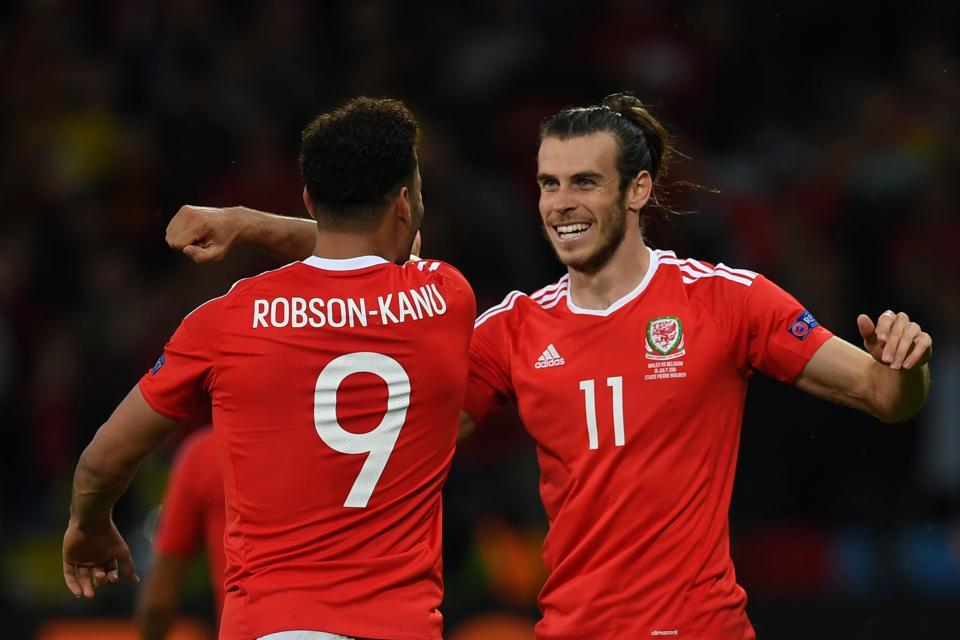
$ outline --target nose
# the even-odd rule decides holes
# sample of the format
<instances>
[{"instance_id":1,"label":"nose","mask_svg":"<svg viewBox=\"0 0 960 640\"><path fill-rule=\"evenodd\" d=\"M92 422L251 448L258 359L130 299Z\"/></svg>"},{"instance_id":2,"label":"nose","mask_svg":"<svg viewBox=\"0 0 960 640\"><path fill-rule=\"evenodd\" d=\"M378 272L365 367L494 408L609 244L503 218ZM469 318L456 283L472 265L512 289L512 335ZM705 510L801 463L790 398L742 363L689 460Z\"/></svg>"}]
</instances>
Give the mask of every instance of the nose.
<instances>
[{"instance_id":1,"label":"nose","mask_svg":"<svg viewBox=\"0 0 960 640\"><path fill-rule=\"evenodd\" d=\"M577 208L577 202L570 190L564 187L561 187L551 195L550 210L561 214L570 212Z\"/></svg>"}]
</instances>

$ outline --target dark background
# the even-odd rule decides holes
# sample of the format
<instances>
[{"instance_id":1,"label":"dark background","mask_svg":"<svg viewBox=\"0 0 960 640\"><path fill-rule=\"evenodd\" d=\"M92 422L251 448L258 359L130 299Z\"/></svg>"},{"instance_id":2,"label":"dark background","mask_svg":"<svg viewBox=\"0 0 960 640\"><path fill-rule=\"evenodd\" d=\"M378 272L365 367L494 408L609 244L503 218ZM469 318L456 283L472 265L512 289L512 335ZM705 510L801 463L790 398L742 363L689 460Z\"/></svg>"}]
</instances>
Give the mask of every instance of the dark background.
<instances>
[{"instance_id":1,"label":"dark background","mask_svg":"<svg viewBox=\"0 0 960 640\"><path fill-rule=\"evenodd\" d=\"M156 356L182 316L238 279L276 265L269 257L242 250L216 266L199 267L165 248L165 224L181 204L236 205L302 215L296 159L300 130L311 117L358 93L404 99L423 123L424 255L450 260L466 273L485 308L513 289L532 291L563 274L539 230L534 179L537 122L564 106L594 103L612 91L632 89L663 119L686 156L667 177L696 181L706 189L675 190L669 202L691 214L652 221L648 236L652 246L762 272L793 293L833 332L857 343L856 314L904 309L935 337L932 395L920 417L892 426L803 396L789 387L757 378L750 390L731 518L734 558L760 638L955 638L960 626L960 283L958 12L954 3L724 2L554 1L277 3L48 0L4 3L0 13L0 422L0 637L29 638L53 618L129 615L136 588L125 584L88 603L74 600L62 582L59 551L75 460L97 427ZM531 442L509 412L485 425L458 453L446 492L447 630L493 610L535 617L543 521ZM149 515L160 499L175 441L146 463L116 513L141 569L149 567ZM208 616L210 596L200 569L187 589L186 612Z\"/></svg>"}]
</instances>

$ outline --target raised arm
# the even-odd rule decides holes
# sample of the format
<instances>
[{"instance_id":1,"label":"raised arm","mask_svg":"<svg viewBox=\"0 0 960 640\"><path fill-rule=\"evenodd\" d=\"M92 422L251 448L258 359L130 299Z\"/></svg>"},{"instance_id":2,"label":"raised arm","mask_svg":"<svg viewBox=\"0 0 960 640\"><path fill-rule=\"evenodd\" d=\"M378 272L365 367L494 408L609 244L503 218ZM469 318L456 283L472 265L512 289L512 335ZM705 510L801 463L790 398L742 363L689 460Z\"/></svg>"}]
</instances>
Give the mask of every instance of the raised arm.
<instances>
[{"instance_id":1,"label":"raised arm","mask_svg":"<svg viewBox=\"0 0 960 640\"><path fill-rule=\"evenodd\" d=\"M181 207L168 225L166 232L166 241L171 248L182 252L198 263L220 261L237 244L250 244L283 260L290 261L304 259L312 253L316 240L317 226L315 221L309 219L285 217L243 207L229 207L223 208L186 205Z\"/></svg>"},{"instance_id":2,"label":"raised arm","mask_svg":"<svg viewBox=\"0 0 960 640\"><path fill-rule=\"evenodd\" d=\"M63 544L63 567L66 584L77 597L94 598L95 589L105 584L118 582L120 570L132 581L139 581L128 547L112 521L113 506L125 490L140 463L179 424L156 412L147 404L138 388L134 387L98 431L81 456L75 472L69 521Z\"/></svg>"},{"instance_id":3,"label":"raised arm","mask_svg":"<svg viewBox=\"0 0 960 640\"><path fill-rule=\"evenodd\" d=\"M932 338L904 313L885 311L875 324L866 314L858 316L858 326L864 342L864 350L834 336L820 347L807 364L796 383L799 388L816 396L846 405L874 415L884 422L900 422L915 416L926 401L930 380L928 362L932 353Z\"/></svg>"}]
</instances>

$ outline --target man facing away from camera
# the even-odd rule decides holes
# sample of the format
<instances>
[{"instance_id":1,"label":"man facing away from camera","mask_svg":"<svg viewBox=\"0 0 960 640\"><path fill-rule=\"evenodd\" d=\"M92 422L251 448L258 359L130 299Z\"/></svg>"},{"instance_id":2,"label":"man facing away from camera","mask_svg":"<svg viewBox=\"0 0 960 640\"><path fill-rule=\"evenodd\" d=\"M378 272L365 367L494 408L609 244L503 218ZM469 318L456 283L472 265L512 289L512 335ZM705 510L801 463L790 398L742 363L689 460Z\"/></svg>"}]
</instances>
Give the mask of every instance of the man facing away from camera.
<instances>
[{"instance_id":1,"label":"man facing away from camera","mask_svg":"<svg viewBox=\"0 0 960 640\"><path fill-rule=\"evenodd\" d=\"M728 516L748 379L758 371L820 397L872 414L886 422L904 421L917 413L927 397L932 339L904 313L884 312L875 320L863 314L857 318L863 350L832 335L793 297L756 272L676 256L673 252L648 248L640 221L672 152L665 129L635 97L616 93L599 105L562 110L541 125L538 159L539 211L548 238L568 274L530 295L516 291L478 317L470 349L470 374L462 419L466 430L512 398L537 446L541 474L540 491L550 525L542 554L549 574L539 599L543 617L535 629L540 640L599 638L610 640L662 637L721 640L749 640L756 637L745 611L746 593L737 583L729 549ZM253 243L278 255L299 257L313 230L304 222L240 208L213 209L184 206L168 226L168 242L200 262L220 258L237 242Z\"/></svg>"},{"instance_id":2,"label":"man facing away from camera","mask_svg":"<svg viewBox=\"0 0 960 640\"><path fill-rule=\"evenodd\" d=\"M407 262L423 213L416 147L418 127L410 112L398 101L357 98L313 121L304 132L301 154L305 205L316 221L311 251L303 260L237 283L224 295L202 305L185 318L156 362L98 431L78 462L63 553L65 581L75 595L92 598L99 586L118 581L118 570L135 579L130 553L112 521L111 510L141 460L184 420L211 413L226 496L225 552L227 564L220 638L232 640L306 638L440 639L441 635L441 490L453 454L467 378L469 341L476 310L472 290L459 272L443 262Z\"/></svg>"}]
</instances>

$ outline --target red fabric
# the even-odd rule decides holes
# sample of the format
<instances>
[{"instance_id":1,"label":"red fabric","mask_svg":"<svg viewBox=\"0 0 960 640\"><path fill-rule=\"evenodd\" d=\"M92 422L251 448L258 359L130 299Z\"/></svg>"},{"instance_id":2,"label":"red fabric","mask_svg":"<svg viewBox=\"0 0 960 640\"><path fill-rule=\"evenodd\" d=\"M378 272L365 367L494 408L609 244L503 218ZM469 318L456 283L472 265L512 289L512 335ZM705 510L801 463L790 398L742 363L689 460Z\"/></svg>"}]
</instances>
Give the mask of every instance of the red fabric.
<instances>
[{"instance_id":1,"label":"red fabric","mask_svg":"<svg viewBox=\"0 0 960 640\"><path fill-rule=\"evenodd\" d=\"M523 423L537 443L541 475L541 495L550 524L543 552L549 576L539 597L544 619L537 626L538 640L596 637L610 640L655 637L750 639L756 637L745 613L746 594L737 584L729 552L728 517L747 381L754 368L792 382L831 333L820 326L790 329L805 310L795 299L758 274L677 259L670 252L652 252L648 278L605 315L574 313L566 299L566 279L531 296L513 294L506 303L479 317L471 346L471 368L465 410L478 421L510 397L515 397ZM623 445L616 445L617 390L621 394ZM595 413L596 448L590 448L589 412Z\"/></svg>"},{"instance_id":2,"label":"red fabric","mask_svg":"<svg viewBox=\"0 0 960 640\"><path fill-rule=\"evenodd\" d=\"M165 348L163 365L143 377L139 387L152 407L171 418L182 418L211 404L226 497L226 594L220 638L244 640L284 630L309 629L362 637L440 639L441 630L441 490L453 454L467 375L468 347L476 307L472 291L460 273L445 263L378 264L341 271L318 266L308 260L237 283L227 295L206 303L187 317ZM358 487L372 491L365 506L345 506ZM349 375L349 361L374 369L378 375ZM338 389L317 381L322 376L345 375ZM375 482L366 475L378 460L385 461Z\"/></svg>"},{"instance_id":3,"label":"red fabric","mask_svg":"<svg viewBox=\"0 0 960 640\"><path fill-rule=\"evenodd\" d=\"M224 581L226 561L223 548L225 521L224 490L218 463L214 431L208 427L193 434L182 443L172 469L154 542L156 552L188 559L205 546L208 559L211 581L219 612L222 610L224 598Z\"/></svg>"}]
</instances>

